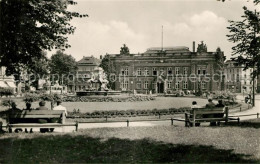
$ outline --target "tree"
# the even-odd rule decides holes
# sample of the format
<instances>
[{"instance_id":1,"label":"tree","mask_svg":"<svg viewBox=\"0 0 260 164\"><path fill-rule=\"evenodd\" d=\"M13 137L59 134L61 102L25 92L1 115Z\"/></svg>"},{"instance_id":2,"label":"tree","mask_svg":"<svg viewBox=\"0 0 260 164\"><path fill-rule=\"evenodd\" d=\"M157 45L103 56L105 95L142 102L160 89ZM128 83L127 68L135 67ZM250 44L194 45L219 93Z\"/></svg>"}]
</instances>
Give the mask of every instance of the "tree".
<instances>
[{"instance_id":1,"label":"tree","mask_svg":"<svg viewBox=\"0 0 260 164\"><path fill-rule=\"evenodd\" d=\"M215 66L217 67L215 67L217 71L218 76L219 75L218 84L218 88L220 91L221 87L221 84L223 79L224 67L224 62L226 59L226 55L225 57L223 52L222 52L220 47L219 46L216 50L215 57Z\"/></svg>"},{"instance_id":2,"label":"tree","mask_svg":"<svg viewBox=\"0 0 260 164\"><path fill-rule=\"evenodd\" d=\"M75 74L77 70L77 63L75 59L70 55L68 55L59 50L59 51L56 52L56 54L52 55L50 61L49 66L50 64L50 73L53 75L51 80L54 81L58 80L60 83L61 84L67 84L69 75L75 75ZM54 76L54 75L58 75L59 76Z\"/></svg>"},{"instance_id":3,"label":"tree","mask_svg":"<svg viewBox=\"0 0 260 164\"><path fill-rule=\"evenodd\" d=\"M37 60L37 58L33 57L32 60L33 58L30 68L29 68L26 70L27 74L31 74L31 72L34 76L31 77L34 79L29 79L33 82L29 85L35 86L33 87L38 88L38 80L40 79L44 79L48 76L50 72L49 59L47 57L47 53L42 51L43 58Z\"/></svg>"},{"instance_id":4,"label":"tree","mask_svg":"<svg viewBox=\"0 0 260 164\"><path fill-rule=\"evenodd\" d=\"M229 29L230 33L227 37L230 42L236 43L236 44L232 49L232 55L235 56L233 60L240 64L244 66L244 70L251 68L253 69L252 75L253 79L253 104L252 104L254 107L255 92L254 94L255 86L255 80L254 80L260 72L260 19L259 12L255 11L250 11L247 7L243 7L244 11L244 15L242 15L243 20L241 21L229 21L231 26L227 27ZM256 2L257 5L260 2Z\"/></svg>"},{"instance_id":5,"label":"tree","mask_svg":"<svg viewBox=\"0 0 260 164\"><path fill-rule=\"evenodd\" d=\"M260 3L260 0L255 0L253 1L256 5ZM225 0L216 0L219 1L225 2Z\"/></svg>"},{"instance_id":6,"label":"tree","mask_svg":"<svg viewBox=\"0 0 260 164\"><path fill-rule=\"evenodd\" d=\"M124 46L120 48L120 54L123 55L129 55L130 53L129 48L124 44L122 45Z\"/></svg>"},{"instance_id":7,"label":"tree","mask_svg":"<svg viewBox=\"0 0 260 164\"><path fill-rule=\"evenodd\" d=\"M114 76L116 75L116 70L114 65L110 58L111 57L107 54L108 55L105 55L101 62L100 67L103 68L103 69L107 76L107 80L109 81L108 86L108 88L115 89L115 83L113 77Z\"/></svg>"},{"instance_id":8,"label":"tree","mask_svg":"<svg viewBox=\"0 0 260 164\"><path fill-rule=\"evenodd\" d=\"M67 6L70 4L77 4L71 0L2 0L0 2L0 65L8 67L6 71L8 75L16 73L19 74L25 67L33 70L33 64L34 60L39 60L43 58L42 50L52 50L53 48L64 49L69 47L67 34L74 34L75 28L69 22L75 17L85 17L88 15L82 15L76 12L67 11Z\"/></svg>"},{"instance_id":9,"label":"tree","mask_svg":"<svg viewBox=\"0 0 260 164\"><path fill-rule=\"evenodd\" d=\"M202 52L207 52L207 48L206 44L203 43L203 41L201 41L201 44L198 44L197 51L197 52L201 53Z\"/></svg>"}]
</instances>

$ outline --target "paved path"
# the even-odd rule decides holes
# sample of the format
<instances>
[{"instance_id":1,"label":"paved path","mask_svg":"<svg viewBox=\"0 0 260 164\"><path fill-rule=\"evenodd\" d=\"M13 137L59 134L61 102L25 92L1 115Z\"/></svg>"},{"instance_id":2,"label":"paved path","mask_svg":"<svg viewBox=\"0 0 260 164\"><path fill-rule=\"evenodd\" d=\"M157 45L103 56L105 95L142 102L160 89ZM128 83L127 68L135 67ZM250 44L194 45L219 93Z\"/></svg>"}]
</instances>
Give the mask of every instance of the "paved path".
<instances>
[{"instance_id":1,"label":"paved path","mask_svg":"<svg viewBox=\"0 0 260 164\"><path fill-rule=\"evenodd\" d=\"M260 113L260 95L256 95L255 98L256 99L255 103L255 107L254 107L251 109L245 111L233 113L229 115L231 116L244 115L246 115ZM240 120L248 120L257 118L257 116L255 115L253 116L248 116L240 117ZM244 97L242 95L238 95L237 98L238 101L240 101L244 100Z\"/></svg>"}]
</instances>

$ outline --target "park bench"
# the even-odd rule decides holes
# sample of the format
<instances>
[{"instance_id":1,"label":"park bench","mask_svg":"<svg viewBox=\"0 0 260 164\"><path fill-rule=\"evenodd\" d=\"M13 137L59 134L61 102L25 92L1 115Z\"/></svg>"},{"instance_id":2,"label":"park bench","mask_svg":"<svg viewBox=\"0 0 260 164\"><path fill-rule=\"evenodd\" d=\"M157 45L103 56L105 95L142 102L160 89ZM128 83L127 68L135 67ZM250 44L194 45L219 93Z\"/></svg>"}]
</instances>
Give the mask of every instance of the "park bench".
<instances>
[{"instance_id":1,"label":"park bench","mask_svg":"<svg viewBox=\"0 0 260 164\"><path fill-rule=\"evenodd\" d=\"M59 110L34 110L28 111L30 110L23 110L19 111L15 110L17 111L11 111L8 115L8 126L9 132L10 132L14 131L11 129L22 128L62 128L62 132L64 132L64 127L69 126L75 126L75 130L77 131L78 127L78 123L65 123L66 119L65 115L65 111ZM39 124L39 120L43 120L46 122L40 123Z\"/></svg>"},{"instance_id":2,"label":"park bench","mask_svg":"<svg viewBox=\"0 0 260 164\"><path fill-rule=\"evenodd\" d=\"M192 126L194 127L196 123L207 122L216 122L225 121L226 124L228 121L228 116L229 108L227 107L222 107L220 108L211 108L213 109L205 108L194 108L189 112L185 112L185 126Z\"/></svg>"}]
</instances>

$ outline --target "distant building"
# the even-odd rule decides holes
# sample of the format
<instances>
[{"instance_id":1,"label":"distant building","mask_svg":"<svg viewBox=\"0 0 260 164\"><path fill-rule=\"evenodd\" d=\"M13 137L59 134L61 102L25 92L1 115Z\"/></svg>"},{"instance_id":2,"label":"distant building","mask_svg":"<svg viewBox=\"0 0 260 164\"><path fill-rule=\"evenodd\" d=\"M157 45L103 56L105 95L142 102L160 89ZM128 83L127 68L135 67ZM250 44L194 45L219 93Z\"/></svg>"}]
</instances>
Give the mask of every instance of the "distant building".
<instances>
[{"instance_id":1,"label":"distant building","mask_svg":"<svg viewBox=\"0 0 260 164\"><path fill-rule=\"evenodd\" d=\"M99 67L101 60L94 57L93 56L87 57L84 56L82 59L77 62L77 66L78 68L74 81L69 83L68 88L68 92L82 91L86 90L88 85L87 82L90 78L91 79L94 74L97 74L102 71L103 73L103 69ZM93 87L97 88L100 86L94 86ZM96 85L95 83L94 85Z\"/></svg>"},{"instance_id":2,"label":"distant building","mask_svg":"<svg viewBox=\"0 0 260 164\"><path fill-rule=\"evenodd\" d=\"M5 88L12 88L14 92L17 92L17 87L15 83L14 77L12 76L7 76L5 72L6 71L6 67L0 67L0 87Z\"/></svg>"},{"instance_id":3,"label":"distant building","mask_svg":"<svg viewBox=\"0 0 260 164\"><path fill-rule=\"evenodd\" d=\"M185 91L189 90L206 92L207 91L214 91L224 89L224 83L220 79L218 82L211 80L206 80L206 77L213 78L213 76L218 70L216 63L216 52L200 52L202 53L195 52L195 41L193 44L193 51L191 52L188 47L181 46L179 47L165 47L162 49L161 47L149 48L146 52L139 54L109 54L111 61L115 67L116 72L115 75L115 89L117 90L128 91L140 93L161 93L170 93L181 90ZM197 76L193 80L189 80L189 77L193 76ZM184 77L180 81L179 77ZM225 55L221 52L222 57Z\"/></svg>"},{"instance_id":4,"label":"distant building","mask_svg":"<svg viewBox=\"0 0 260 164\"><path fill-rule=\"evenodd\" d=\"M252 91L253 83L252 79L251 74L253 71L252 67L246 70L242 70L244 69L244 66L243 65L239 65L234 61L229 60L225 62L225 72L224 70L225 76L225 86L226 90L227 90L238 93L249 93ZM255 80L255 86L257 89L257 80Z\"/></svg>"}]
</instances>

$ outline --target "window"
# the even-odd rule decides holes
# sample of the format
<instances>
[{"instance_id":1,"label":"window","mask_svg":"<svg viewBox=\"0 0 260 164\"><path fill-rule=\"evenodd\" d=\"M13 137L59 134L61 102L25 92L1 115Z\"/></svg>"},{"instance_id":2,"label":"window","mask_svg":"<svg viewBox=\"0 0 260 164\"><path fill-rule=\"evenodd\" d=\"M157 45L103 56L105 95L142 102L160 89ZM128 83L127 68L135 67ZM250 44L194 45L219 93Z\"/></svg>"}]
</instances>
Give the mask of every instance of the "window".
<instances>
[{"instance_id":1,"label":"window","mask_svg":"<svg viewBox=\"0 0 260 164\"><path fill-rule=\"evenodd\" d=\"M175 84L175 88L178 89L179 89L180 85L180 82L176 82Z\"/></svg>"},{"instance_id":2,"label":"window","mask_svg":"<svg viewBox=\"0 0 260 164\"><path fill-rule=\"evenodd\" d=\"M201 85L202 85L202 89L206 89L206 82L203 81Z\"/></svg>"},{"instance_id":3,"label":"window","mask_svg":"<svg viewBox=\"0 0 260 164\"><path fill-rule=\"evenodd\" d=\"M144 85L144 89L148 89L148 81L145 81Z\"/></svg>"},{"instance_id":4,"label":"window","mask_svg":"<svg viewBox=\"0 0 260 164\"><path fill-rule=\"evenodd\" d=\"M202 68L198 67L197 72L197 74L200 74L201 73L201 69Z\"/></svg>"},{"instance_id":5,"label":"window","mask_svg":"<svg viewBox=\"0 0 260 164\"><path fill-rule=\"evenodd\" d=\"M173 82L169 81L167 83L167 88L171 88L171 83Z\"/></svg>"},{"instance_id":6,"label":"window","mask_svg":"<svg viewBox=\"0 0 260 164\"><path fill-rule=\"evenodd\" d=\"M183 89L187 89L188 87L188 83L189 82L185 81L183 83Z\"/></svg>"},{"instance_id":7,"label":"window","mask_svg":"<svg viewBox=\"0 0 260 164\"><path fill-rule=\"evenodd\" d=\"M141 89L141 81L139 81L136 83L137 87L136 85L137 89Z\"/></svg>"},{"instance_id":8,"label":"window","mask_svg":"<svg viewBox=\"0 0 260 164\"><path fill-rule=\"evenodd\" d=\"M128 67L126 67L125 70L125 75L128 75Z\"/></svg>"},{"instance_id":9,"label":"window","mask_svg":"<svg viewBox=\"0 0 260 164\"><path fill-rule=\"evenodd\" d=\"M157 72L156 68L153 68L153 76L157 76Z\"/></svg>"},{"instance_id":10,"label":"window","mask_svg":"<svg viewBox=\"0 0 260 164\"><path fill-rule=\"evenodd\" d=\"M142 68L138 68L137 71L137 75L140 76L141 76L141 72L142 74L141 69Z\"/></svg>"},{"instance_id":11,"label":"window","mask_svg":"<svg viewBox=\"0 0 260 164\"><path fill-rule=\"evenodd\" d=\"M247 84L245 79L244 84L245 86Z\"/></svg>"},{"instance_id":12,"label":"window","mask_svg":"<svg viewBox=\"0 0 260 164\"><path fill-rule=\"evenodd\" d=\"M149 75L149 71L148 68L144 68L144 72L145 76L148 76Z\"/></svg>"},{"instance_id":13,"label":"window","mask_svg":"<svg viewBox=\"0 0 260 164\"><path fill-rule=\"evenodd\" d=\"M128 75L128 67L124 67L126 68L122 68L121 71L121 75Z\"/></svg>"},{"instance_id":14,"label":"window","mask_svg":"<svg viewBox=\"0 0 260 164\"><path fill-rule=\"evenodd\" d=\"M203 71L203 75L206 75L206 70L201 70Z\"/></svg>"},{"instance_id":15,"label":"window","mask_svg":"<svg viewBox=\"0 0 260 164\"><path fill-rule=\"evenodd\" d=\"M125 73L125 71L123 70L121 70L121 75L124 75Z\"/></svg>"},{"instance_id":16,"label":"window","mask_svg":"<svg viewBox=\"0 0 260 164\"><path fill-rule=\"evenodd\" d=\"M167 68L168 72L168 75L172 75L172 68L170 67Z\"/></svg>"},{"instance_id":17,"label":"window","mask_svg":"<svg viewBox=\"0 0 260 164\"><path fill-rule=\"evenodd\" d=\"M186 75L188 74L188 67L184 67L183 70L183 74Z\"/></svg>"},{"instance_id":18,"label":"window","mask_svg":"<svg viewBox=\"0 0 260 164\"><path fill-rule=\"evenodd\" d=\"M180 68L179 67L175 67L175 73L177 76L180 72Z\"/></svg>"},{"instance_id":19,"label":"window","mask_svg":"<svg viewBox=\"0 0 260 164\"><path fill-rule=\"evenodd\" d=\"M122 82L121 83L121 88L126 90L127 88L128 90L128 83L129 85L128 81L124 81Z\"/></svg>"}]
</instances>

